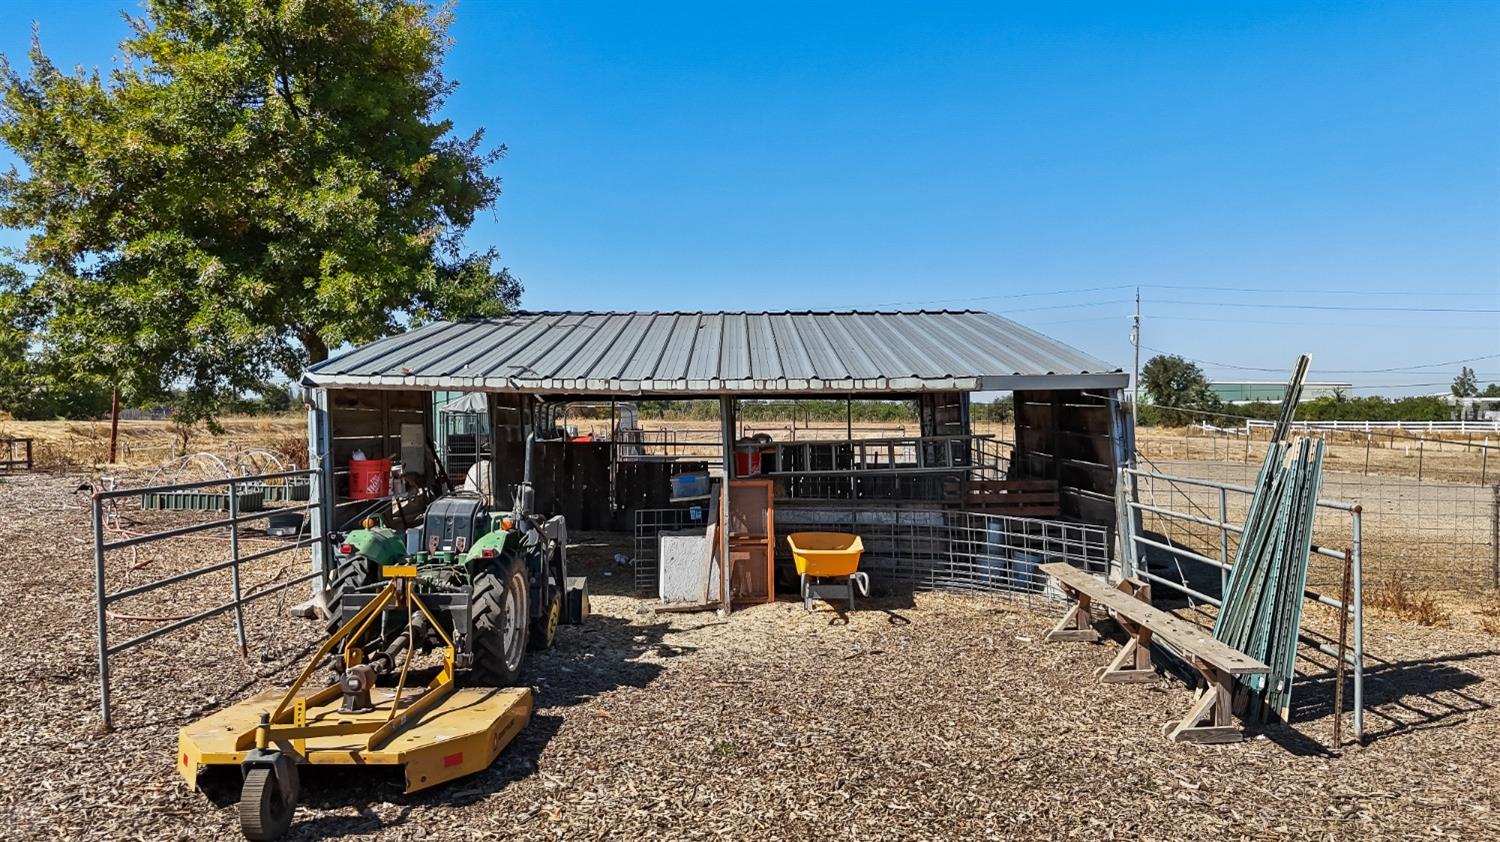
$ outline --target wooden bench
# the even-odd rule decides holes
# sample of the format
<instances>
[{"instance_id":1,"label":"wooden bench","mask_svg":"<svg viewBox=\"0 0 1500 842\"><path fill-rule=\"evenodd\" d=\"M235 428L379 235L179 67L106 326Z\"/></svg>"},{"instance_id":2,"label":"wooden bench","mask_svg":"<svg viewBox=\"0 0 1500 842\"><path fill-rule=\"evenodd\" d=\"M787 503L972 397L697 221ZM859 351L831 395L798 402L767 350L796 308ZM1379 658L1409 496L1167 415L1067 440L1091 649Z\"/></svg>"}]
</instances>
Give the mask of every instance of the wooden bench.
<instances>
[{"instance_id":1,"label":"wooden bench","mask_svg":"<svg viewBox=\"0 0 1500 842\"><path fill-rule=\"evenodd\" d=\"M1130 638L1110 665L1099 673L1100 683L1133 683L1156 680L1150 657L1150 645L1155 639L1172 647L1203 677L1205 684L1191 709L1180 722L1166 727L1167 737L1175 742L1224 743L1242 740L1242 733L1232 720L1235 676L1269 673L1269 666L1213 638L1209 631L1150 605L1149 585L1128 578L1116 588L1081 570L1064 563L1051 563L1040 566L1075 603L1047 636L1048 641L1098 640L1089 609L1096 603L1108 610Z\"/></svg>"},{"instance_id":2,"label":"wooden bench","mask_svg":"<svg viewBox=\"0 0 1500 842\"><path fill-rule=\"evenodd\" d=\"M954 480L943 483L943 499L946 504L968 511L996 515L1036 518L1056 518L1060 516L1060 495L1058 482L1051 480Z\"/></svg>"}]
</instances>

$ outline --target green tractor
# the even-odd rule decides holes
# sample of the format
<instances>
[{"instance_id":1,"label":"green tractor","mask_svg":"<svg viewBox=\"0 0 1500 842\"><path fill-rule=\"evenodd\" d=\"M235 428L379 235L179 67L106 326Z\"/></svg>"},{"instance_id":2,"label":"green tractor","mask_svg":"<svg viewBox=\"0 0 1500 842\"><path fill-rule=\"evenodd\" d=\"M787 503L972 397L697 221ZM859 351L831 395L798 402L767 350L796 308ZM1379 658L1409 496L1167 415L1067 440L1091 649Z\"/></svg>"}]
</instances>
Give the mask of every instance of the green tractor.
<instances>
[{"instance_id":1,"label":"green tractor","mask_svg":"<svg viewBox=\"0 0 1500 842\"><path fill-rule=\"evenodd\" d=\"M384 584L381 570L383 566L408 565L416 567L414 585L442 628L440 634L423 615L394 610L382 611L371 633L360 635L364 661L376 676L391 672L400 662L399 655L410 646L423 653L442 647L444 634L455 643L455 667L468 671L468 685L504 687L517 685L525 650L550 648L560 623L581 624L589 611L585 578L567 576L566 524L561 515L541 520L529 514L530 485L522 482L513 512L488 511L482 494L455 492L432 501L421 525L402 532L375 524L347 533L336 549L336 568L323 595L333 632L378 595ZM344 661L334 652L335 668Z\"/></svg>"}]
</instances>

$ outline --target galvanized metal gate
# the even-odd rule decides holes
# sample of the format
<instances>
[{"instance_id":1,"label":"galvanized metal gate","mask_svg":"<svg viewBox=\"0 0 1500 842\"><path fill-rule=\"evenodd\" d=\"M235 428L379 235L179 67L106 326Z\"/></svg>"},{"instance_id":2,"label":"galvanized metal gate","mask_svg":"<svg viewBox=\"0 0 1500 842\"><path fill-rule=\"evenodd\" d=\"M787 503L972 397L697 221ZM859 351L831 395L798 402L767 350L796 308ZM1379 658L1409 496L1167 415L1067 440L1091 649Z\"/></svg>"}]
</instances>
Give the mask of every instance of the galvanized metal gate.
<instances>
[{"instance_id":1,"label":"galvanized metal gate","mask_svg":"<svg viewBox=\"0 0 1500 842\"><path fill-rule=\"evenodd\" d=\"M328 505L321 471L297 470L264 474L144 487L96 490L92 497L92 525L97 627L97 653L100 689L100 714L106 726L111 726L111 658L181 629L231 612L238 644L243 654L247 647L244 607L298 585L321 581L332 562L323 513ZM227 600L182 617L158 620L163 624L118 642L111 642L111 605L221 571L229 571ZM211 531L227 536L227 556L152 580L111 590L107 565L110 554ZM176 514L190 507L197 513L215 509L225 516L216 518L213 511L198 517L167 517L178 522L153 532L128 533L118 538L108 538L119 501L134 497L149 507ZM270 557L311 548L313 563L309 572L262 584L245 593L241 579L242 566ZM299 513L303 516L290 535L276 536L261 528L254 539L272 545L247 553L241 551L245 525L268 520L276 514ZM268 495L288 505L267 507L260 505Z\"/></svg>"},{"instance_id":2,"label":"galvanized metal gate","mask_svg":"<svg viewBox=\"0 0 1500 842\"><path fill-rule=\"evenodd\" d=\"M1121 573L1179 592L1190 601L1218 608L1222 605L1221 597L1204 592L1205 585L1196 581L1203 567L1217 571L1217 593L1224 593L1253 489L1248 487L1125 467L1121 487ZM1357 741L1364 738L1362 509L1357 503L1319 499L1310 564L1322 558L1348 572L1348 597L1336 598L1307 589L1305 599L1343 612L1347 620L1348 640L1320 639L1304 628L1302 644L1344 663L1352 670L1353 732Z\"/></svg>"}]
</instances>

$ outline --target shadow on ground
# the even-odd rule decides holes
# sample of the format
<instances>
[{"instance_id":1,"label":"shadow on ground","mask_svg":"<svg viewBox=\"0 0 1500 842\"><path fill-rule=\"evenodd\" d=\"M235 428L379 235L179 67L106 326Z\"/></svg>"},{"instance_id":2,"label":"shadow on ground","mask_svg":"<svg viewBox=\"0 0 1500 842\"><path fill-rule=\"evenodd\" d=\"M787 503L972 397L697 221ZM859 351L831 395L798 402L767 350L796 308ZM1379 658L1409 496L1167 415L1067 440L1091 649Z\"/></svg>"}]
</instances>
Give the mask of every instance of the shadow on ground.
<instances>
[{"instance_id":1,"label":"shadow on ground","mask_svg":"<svg viewBox=\"0 0 1500 842\"><path fill-rule=\"evenodd\" d=\"M529 723L486 771L420 792L406 795L401 768L303 767L301 771L301 803L320 810L340 813L295 822L287 839L308 840L368 833L402 825L413 808L432 805L461 806L479 801L536 772L541 754L564 722L559 709L585 704L610 691L624 687L645 687L665 669L661 664L640 660L641 656L674 657L697 651L692 647L673 645L668 638L675 632L664 622L636 625L622 618L594 615L581 626L561 627L553 649L529 655L521 681L534 687L534 715ZM239 774L233 770L205 781L205 796L223 808L238 798ZM398 808L394 818L389 815L390 804Z\"/></svg>"}]
</instances>

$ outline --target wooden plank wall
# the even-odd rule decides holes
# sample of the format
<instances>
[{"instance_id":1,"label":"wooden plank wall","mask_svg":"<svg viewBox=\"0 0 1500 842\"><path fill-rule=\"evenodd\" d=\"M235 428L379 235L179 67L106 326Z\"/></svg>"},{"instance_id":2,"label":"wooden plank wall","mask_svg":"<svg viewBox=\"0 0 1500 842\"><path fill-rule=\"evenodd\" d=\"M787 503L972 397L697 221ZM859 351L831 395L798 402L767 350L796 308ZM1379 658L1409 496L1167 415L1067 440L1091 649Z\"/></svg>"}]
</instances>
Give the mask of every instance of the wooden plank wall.
<instances>
[{"instance_id":1,"label":"wooden plank wall","mask_svg":"<svg viewBox=\"0 0 1500 842\"><path fill-rule=\"evenodd\" d=\"M1114 528L1115 520L1114 494L1117 464L1111 417L1113 409L1106 394L1073 390L1015 391L1016 444L1012 459L1010 479L1049 479L1058 481L1063 518Z\"/></svg>"},{"instance_id":2,"label":"wooden plank wall","mask_svg":"<svg viewBox=\"0 0 1500 842\"><path fill-rule=\"evenodd\" d=\"M431 393L427 391L362 390L358 389L330 389L329 394L329 420L333 463L335 471L346 470L352 454L356 449L363 451L366 457L400 459L400 429L402 424L422 424L427 435L432 435ZM335 482L340 496L347 494L347 478L339 477Z\"/></svg>"},{"instance_id":3,"label":"wooden plank wall","mask_svg":"<svg viewBox=\"0 0 1500 842\"><path fill-rule=\"evenodd\" d=\"M641 508L664 508L670 505L670 480L675 474L706 469L702 463L618 462L613 488L610 481L610 447L608 443L546 441L538 444L533 469L537 512L548 515L561 514L566 517L570 530L606 530L627 531L633 528L635 510ZM501 498L508 502L509 494L507 489Z\"/></svg>"}]
</instances>

